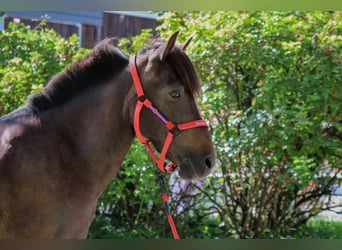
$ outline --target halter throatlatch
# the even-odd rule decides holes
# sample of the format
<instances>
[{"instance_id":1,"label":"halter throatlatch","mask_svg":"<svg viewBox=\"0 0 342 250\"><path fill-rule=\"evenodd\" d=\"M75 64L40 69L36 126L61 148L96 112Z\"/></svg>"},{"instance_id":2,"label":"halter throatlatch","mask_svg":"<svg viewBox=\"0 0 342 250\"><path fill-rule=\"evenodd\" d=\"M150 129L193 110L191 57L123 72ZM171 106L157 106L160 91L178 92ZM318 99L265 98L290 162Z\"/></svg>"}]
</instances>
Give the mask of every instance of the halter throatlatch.
<instances>
[{"instance_id":1,"label":"halter throatlatch","mask_svg":"<svg viewBox=\"0 0 342 250\"><path fill-rule=\"evenodd\" d=\"M137 94L137 102L134 115L134 129L137 137L140 142L146 146L150 154L153 161L159 169L161 171L165 173L172 172L177 166L174 162L167 165L165 165L165 161L166 155L174 137L178 135L184 130L200 127L208 127L206 121L202 120L196 120L189 122L178 124L172 122L165 117L152 103L145 95L142 86L136 64L136 56L131 56L129 62L130 70L133 80L134 84ZM168 132L163 145L160 155L159 160L153 150L149 139L145 139L142 134L140 128L140 114L144 106L148 109L165 125L169 132Z\"/></svg>"}]
</instances>

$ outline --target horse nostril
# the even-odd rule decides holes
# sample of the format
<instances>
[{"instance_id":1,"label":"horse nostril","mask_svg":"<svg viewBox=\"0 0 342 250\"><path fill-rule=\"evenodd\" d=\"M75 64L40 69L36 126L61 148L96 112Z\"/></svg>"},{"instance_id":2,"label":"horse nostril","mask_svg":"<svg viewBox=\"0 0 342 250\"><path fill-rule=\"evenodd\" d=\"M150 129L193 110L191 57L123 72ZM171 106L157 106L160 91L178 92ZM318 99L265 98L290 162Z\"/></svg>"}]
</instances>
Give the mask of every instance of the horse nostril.
<instances>
[{"instance_id":1,"label":"horse nostril","mask_svg":"<svg viewBox=\"0 0 342 250\"><path fill-rule=\"evenodd\" d=\"M206 157L205 156L205 161L204 161L206 166L207 166L208 169L211 169L213 167L214 163L214 158L210 155Z\"/></svg>"}]
</instances>

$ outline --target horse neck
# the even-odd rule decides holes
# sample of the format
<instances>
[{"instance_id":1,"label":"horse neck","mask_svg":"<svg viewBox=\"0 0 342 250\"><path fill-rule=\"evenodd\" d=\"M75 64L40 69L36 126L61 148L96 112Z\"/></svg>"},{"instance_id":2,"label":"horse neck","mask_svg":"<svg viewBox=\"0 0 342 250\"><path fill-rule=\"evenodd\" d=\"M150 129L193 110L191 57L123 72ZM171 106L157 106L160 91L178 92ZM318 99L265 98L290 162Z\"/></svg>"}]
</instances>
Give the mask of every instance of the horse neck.
<instances>
[{"instance_id":1,"label":"horse neck","mask_svg":"<svg viewBox=\"0 0 342 250\"><path fill-rule=\"evenodd\" d=\"M134 134L129 117L133 109L126 107L132 107L133 103L127 105L127 100L132 98L127 99L127 95L132 87L132 83L128 72L126 72L112 82L94 87L74 98L66 104L59 108L46 112L44 117L47 131L52 131L54 137L61 143L60 147L64 147L63 151L64 159L70 160L70 166L68 166L73 173L80 174L82 178L86 179L88 184L95 185L96 192L102 192L109 182L118 171L123 160L134 138Z\"/></svg>"}]
</instances>

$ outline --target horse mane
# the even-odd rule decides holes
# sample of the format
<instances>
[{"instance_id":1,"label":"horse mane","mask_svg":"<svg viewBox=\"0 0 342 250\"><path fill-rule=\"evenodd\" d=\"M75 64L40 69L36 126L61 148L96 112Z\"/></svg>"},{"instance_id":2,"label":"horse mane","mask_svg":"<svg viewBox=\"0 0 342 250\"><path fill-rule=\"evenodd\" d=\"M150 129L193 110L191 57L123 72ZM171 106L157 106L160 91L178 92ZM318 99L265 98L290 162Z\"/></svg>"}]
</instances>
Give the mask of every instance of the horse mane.
<instances>
[{"instance_id":1,"label":"horse mane","mask_svg":"<svg viewBox=\"0 0 342 250\"><path fill-rule=\"evenodd\" d=\"M42 111L53 108L66 102L76 95L90 88L104 83L112 77L119 73L122 69L126 67L128 63L128 57L121 52L121 50L114 46L113 39L105 39L95 46L93 50L84 58L77 61L71 64L63 71L54 76L47 84L45 88L42 91L31 96L28 101L29 105L36 111Z\"/></svg>"},{"instance_id":2,"label":"horse mane","mask_svg":"<svg viewBox=\"0 0 342 250\"><path fill-rule=\"evenodd\" d=\"M28 103L34 110L39 112L53 108L65 103L73 97L90 88L104 83L124 69L128 63L128 57L118 48L114 46L113 39L104 39L84 58L77 61L71 64L63 71L54 76L47 84L43 90L33 95L29 98ZM182 82L186 90L190 93L197 95L201 91L200 82L195 69L192 63L184 51L177 46L174 46L167 57L166 62L172 65L174 72ZM157 43L151 48L143 49L140 54L145 54L154 48L159 47L161 43Z\"/></svg>"},{"instance_id":3,"label":"horse mane","mask_svg":"<svg viewBox=\"0 0 342 250\"><path fill-rule=\"evenodd\" d=\"M184 51L179 46L174 46L168 55L166 59L166 63L169 63L172 67L179 80L181 80L185 90L192 94L197 95L201 92L201 87L199 78L197 74L194 66ZM156 49L164 43L157 41L152 47L142 49L137 55L144 55L152 50Z\"/></svg>"}]
</instances>

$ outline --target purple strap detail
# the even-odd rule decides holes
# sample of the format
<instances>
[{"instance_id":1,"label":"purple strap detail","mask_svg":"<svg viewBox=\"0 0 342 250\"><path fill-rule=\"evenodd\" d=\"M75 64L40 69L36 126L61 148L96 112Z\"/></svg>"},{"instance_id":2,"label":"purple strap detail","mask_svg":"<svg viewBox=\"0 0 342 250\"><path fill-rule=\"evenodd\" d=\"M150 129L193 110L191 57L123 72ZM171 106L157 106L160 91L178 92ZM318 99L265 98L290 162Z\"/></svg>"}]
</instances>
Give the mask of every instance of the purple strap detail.
<instances>
[{"instance_id":1,"label":"purple strap detail","mask_svg":"<svg viewBox=\"0 0 342 250\"><path fill-rule=\"evenodd\" d=\"M157 108L155 108L151 103L151 106L149 108L161 121L165 124L168 122L166 118L161 114Z\"/></svg>"}]
</instances>

